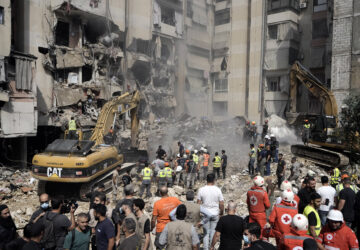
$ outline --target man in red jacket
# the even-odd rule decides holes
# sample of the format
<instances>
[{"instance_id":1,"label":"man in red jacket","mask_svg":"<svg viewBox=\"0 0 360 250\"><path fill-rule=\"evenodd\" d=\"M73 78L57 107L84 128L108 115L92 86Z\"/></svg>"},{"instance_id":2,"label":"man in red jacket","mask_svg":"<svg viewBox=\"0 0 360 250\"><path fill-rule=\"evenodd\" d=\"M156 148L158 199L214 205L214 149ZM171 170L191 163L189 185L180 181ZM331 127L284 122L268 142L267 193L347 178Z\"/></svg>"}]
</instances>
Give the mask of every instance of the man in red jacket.
<instances>
[{"instance_id":1,"label":"man in red jacket","mask_svg":"<svg viewBox=\"0 0 360 250\"><path fill-rule=\"evenodd\" d=\"M247 202L249 214L249 223L256 222L261 226L262 230L263 229L266 223L266 211L270 206L270 202L268 196L266 192L263 188L264 183L264 178L260 176L256 176L253 180L255 185L247 192Z\"/></svg>"},{"instance_id":2,"label":"man in red jacket","mask_svg":"<svg viewBox=\"0 0 360 250\"><path fill-rule=\"evenodd\" d=\"M300 214L296 214L293 218L292 220L292 224L290 228L290 232L284 234L280 241L279 248L277 249L284 250L302 249L303 243L304 240L308 238L313 238L307 234L308 226L308 220L305 215Z\"/></svg>"},{"instance_id":3,"label":"man in red jacket","mask_svg":"<svg viewBox=\"0 0 360 250\"><path fill-rule=\"evenodd\" d=\"M318 248L322 250L330 249L353 250L359 250L359 244L355 234L349 227L345 225L341 211L332 209L334 210L330 210L327 216L327 224L322 229L318 238L317 237Z\"/></svg>"},{"instance_id":4,"label":"man in red jacket","mask_svg":"<svg viewBox=\"0 0 360 250\"><path fill-rule=\"evenodd\" d=\"M269 222L273 229L277 244L277 246L283 234L289 233L291 225L292 219L298 212L298 210L293 203L294 195L294 193L289 189L283 191L281 196L282 200L280 204L275 204L269 218Z\"/></svg>"}]
</instances>

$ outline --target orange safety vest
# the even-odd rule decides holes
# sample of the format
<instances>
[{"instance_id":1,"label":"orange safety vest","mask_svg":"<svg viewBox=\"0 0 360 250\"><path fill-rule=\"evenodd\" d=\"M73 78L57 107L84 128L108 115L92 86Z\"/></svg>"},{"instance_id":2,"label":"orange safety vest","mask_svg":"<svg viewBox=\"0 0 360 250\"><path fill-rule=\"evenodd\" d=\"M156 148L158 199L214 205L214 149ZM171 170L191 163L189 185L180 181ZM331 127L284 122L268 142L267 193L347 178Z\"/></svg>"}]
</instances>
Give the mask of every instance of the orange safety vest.
<instances>
[{"instance_id":1,"label":"orange safety vest","mask_svg":"<svg viewBox=\"0 0 360 250\"><path fill-rule=\"evenodd\" d=\"M270 207L270 202L268 196L268 195L261 187L253 186L247 193L247 202L250 214L251 213L265 213L266 209Z\"/></svg>"},{"instance_id":2,"label":"orange safety vest","mask_svg":"<svg viewBox=\"0 0 360 250\"><path fill-rule=\"evenodd\" d=\"M269 223L273 225L274 225L274 230L281 232L282 234L289 233L290 233L292 218L298 213L298 209L294 205L294 204L283 201L279 204L276 204L273 208L273 209L269 218Z\"/></svg>"},{"instance_id":3,"label":"orange safety vest","mask_svg":"<svg viewBox=\"0 0 360 250\"><path fill-rule=\"evenodd\" d=\"M209 154L205 154L203 155L204 159L203 166L206 167L208 167L209 163L210 155Z\"/></svg>"}]
</instances>

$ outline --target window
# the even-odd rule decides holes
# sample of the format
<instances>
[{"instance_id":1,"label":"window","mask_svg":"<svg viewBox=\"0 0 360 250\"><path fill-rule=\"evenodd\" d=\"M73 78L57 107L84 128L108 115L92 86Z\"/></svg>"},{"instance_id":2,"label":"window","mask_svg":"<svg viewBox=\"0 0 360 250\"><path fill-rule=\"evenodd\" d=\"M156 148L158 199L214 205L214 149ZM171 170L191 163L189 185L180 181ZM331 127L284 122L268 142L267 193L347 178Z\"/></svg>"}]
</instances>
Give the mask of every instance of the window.
<instances>
[{"instance_id":1,"label":"window","mask_svg":"<svg viewBox=\"0 0 360 250\"><path fill-rule=\"evenodd\" d=\"M326 11L327 10L327 6L328 0L314 0L314 4L313 9L314 12Z\"/></svg>"},{"instance_id":2,"label":"window","mask_svg":"<svg viewBox=\"0 0 360 250\"><path fill-rule=\"evenodd\" d=\"M279 92L281 91L280 86L280 77L272 77L267 79L267 92Z\"/></svg>"},{"instance_id":3,"label":"window","mask_svg":"<svg viewBox=\"0 0 360 250\"><path fill-rule=\"evenodd\" d=\"M162 6L161 9L161 22L162 22L169 25L174 26L175 26L175 10Z\"/></svg>"},{"instance_id":4,"label":"window","mask_svg":"<svg viewBox=\"0 0 360 250\"><path fill-rule=\"evenodd\" d=\"M55 41L56 45L67 46L69 46L69 23L61 22L63 21L58 21L56 26L55 33Z\"/></svg>"},{"instance_id":5,"label":"window","mask_svg":"<svg viewBox=\"0 0 360 250\"><path fill-rule=\"evenodd\" d=\"M298 59L298 55L299 53L298 49L297 49L290 47L289 50L289 65L291 65Z\"/></svg>"},{"instance_id":6,"label":"window","mask_svg":"<svg viewBox=\"0 0 360 250\"><path fill-rule=\"evenodd\" d=\"M219 11L215 12L215 26L225 24L230 22L230 9L228 9L230 8Z\"/></svg>"},{"instance_id":7,"label":"window","mask_svg":"<svg viewBox=\"0 0 360 250\"><path fill-rule=\"evenodd\" d=\"M323 19L321 19L313 20L312 25L312 39L325 38L329 37L328 36L328 32L327 19L325 18Z\"/></svg>"},{"instance_id":8,"label":"window","mask_svg":"<svg viewBox=\"0 0 360 250\"><path fill-rule=\"evenodd\" d=\"M0 5L0 24L4 24L5 19L4 14L4 7L1 7Z\"/></svg>"},{"instance_id":9,"label":"window","mask_svg":"<svg viewBox=\"0 0 360 250\"><path fill-rule=\"evenodd\" d=\"M290 8L295 10L298 11L299 9L299 0L268 0L268 11L273 12L277 12L274 10L278 10Z\"/></svg>"},{"instance_id":10,"label":"window","mask_svg":"<svg viewBox=\"0 0 360 250\"><path fill-rule=\"evenodd\" d=\"M269 39L277 39L278 31L278 25L269 25L268 28L268 33Z\"/></svg>"},{"instance_id":11,"label":"window","mask_svg":"<svg viewBox=\"0 0 360 250\"><path fill-rule=\"evenodd\" d=\"M213 114L217 116L226 116L228 112L228 104L227 102L217 101L215 102L213 102Z\"/></svg>"},{"instance_id":12,"label":"window","mask_svg":"<svg viewBox=\"0 0 360 250\"><path fill-rule=\"evenodd\" d=\"M228 92L228 80L226 79L216 79L215 81L214 88L214 92L218 93L223 92Z\"/></svg>"}]
</instances>

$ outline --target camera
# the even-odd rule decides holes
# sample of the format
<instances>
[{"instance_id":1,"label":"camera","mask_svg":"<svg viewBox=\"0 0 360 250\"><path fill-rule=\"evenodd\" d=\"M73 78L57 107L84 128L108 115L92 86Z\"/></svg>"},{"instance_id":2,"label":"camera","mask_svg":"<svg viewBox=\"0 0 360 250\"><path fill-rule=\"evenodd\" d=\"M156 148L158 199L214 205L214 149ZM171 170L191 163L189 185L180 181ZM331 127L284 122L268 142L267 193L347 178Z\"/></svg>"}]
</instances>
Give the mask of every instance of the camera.
<instances>
[{"instance_id":1,"label":"camera","mask_svg":"<svg viewBox=\"0 0 360 250\"><path fill-rule=\"evenodd\" d=\"M74 207L76 209L78 208L78 204L76 200L65 200L64 199L63 204L61 208L61 213L63 214L68 213L70 212L72 207Z\"/></svg>"}]
</instances>

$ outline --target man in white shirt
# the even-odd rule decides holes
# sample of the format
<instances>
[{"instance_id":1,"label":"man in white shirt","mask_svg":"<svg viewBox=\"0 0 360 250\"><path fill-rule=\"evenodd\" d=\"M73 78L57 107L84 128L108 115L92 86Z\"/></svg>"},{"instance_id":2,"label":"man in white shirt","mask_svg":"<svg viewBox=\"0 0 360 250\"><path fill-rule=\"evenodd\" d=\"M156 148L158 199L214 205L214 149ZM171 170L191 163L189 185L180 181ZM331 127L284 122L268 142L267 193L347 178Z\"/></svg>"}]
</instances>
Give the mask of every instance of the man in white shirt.
<instances>
[{"instance_id":1,"label":"man in white shirt","mask_svg":"<svg viewBox=\"0 0 360 250\"><path fill-rule=\"evenodd\" d=\"M224 211L224 201L223 196L221 191L215 184L215 174L211 173L207 175L207 185L199 189L197 199L198 204L202 204L202 207L208 210L211 216L207 222L202 226L206 231L203 241L204 244L203 249L208 250L212 239L215 233L215 229L220 216L222 216Z\"/></svg>"},{"instance_id":2,"label":"man in white shirt","mask_svg":"<svg viewBox=\"0 0 360 250\"><path fill-rule=\"evenodd\" d=\"M319 214L322 225L323 227L326 223L326 219L327 215L332 208L334 204L334 198L336 194L336 190L331 186L329 184L329 178L326 176L322 176L321 179L322 186L315 191L319 194L320 194L322 201L321 200L321 205L318 212Z\"/></svg>"}]
</instances>

